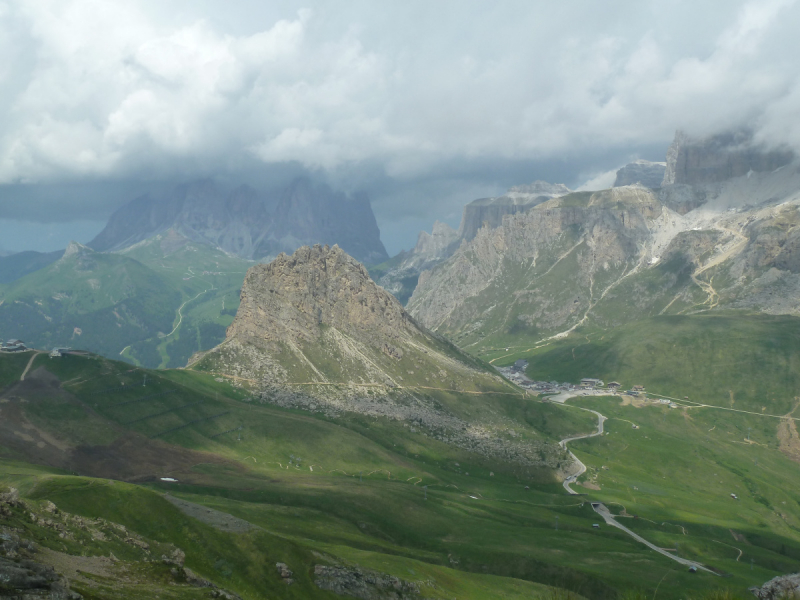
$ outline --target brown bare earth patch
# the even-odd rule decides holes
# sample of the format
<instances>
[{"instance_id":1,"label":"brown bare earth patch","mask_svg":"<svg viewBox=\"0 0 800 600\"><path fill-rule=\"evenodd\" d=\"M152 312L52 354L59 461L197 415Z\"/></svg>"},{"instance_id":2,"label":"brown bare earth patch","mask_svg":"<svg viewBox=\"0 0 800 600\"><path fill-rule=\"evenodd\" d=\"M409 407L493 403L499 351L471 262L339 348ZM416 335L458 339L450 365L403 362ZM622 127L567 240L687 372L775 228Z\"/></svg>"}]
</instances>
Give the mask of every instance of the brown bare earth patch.
<instances>
[{"instance_id":1,"label":"brown bare earth patch","mask_svg":"<svg viewBox=\"0 0 800 600\"><path fill-rule=\"evenodd\" d=\"M600 486L591 482L585 481L587 482L579 482L579 485L588 489L594 490L597 491L602 490Z\"/></svg>"},{"instance_id":2,"label":"brown bare earth patch","mask_svg":"<svg viewBox=\"0 0 800 600\"><path fill-rule=\"evenodd\" d=\"M791 416L800 404L800 402L796 402L793 410L783 417L779 423L777 429L777 435L779 442L779 450L788 458L796 462L800 463L800 437L794 420Z\"/></svg>"},{"instance_id":3,"label":"brown bare earth patch","mask_svg":"<svg viewBox=\"0 0 800 600\"><path fill-rule=\"evenodd\" d=\"M245 470L242 465L209 453L194 451L158 440L152 440L128 430L102 417L63 388L59 380L42 367L30 372L25 380L16 383L0 393L0 398L5 401L0 408L0 453L13 457L24 456L26 461L61 469L81 475L136 482L155 480L160 477L171 476L189 483L206 481L207 477L192 470L198 464L219 464L238 471ZM88 418L109 429L116 438L111 443L100 445L81 444L78 440L65 439L65 434L54 427L35 426L25 411L44 400L75 405L85 411Z\"/></svg>"},{"instance_id":4,"label":"brown bare earth patch","mask_svg":"<svg viewBox=\"0 0 800 600\"><path fill-rule=\"evenodd\" d=\"M641 408L646 406L647 402L643 398L627 395L621 395L621 406L632 406L636 408Z\"/></svg>"},{"instance_id":5,"label":"brown bare earth patch","mask_svg":"<svg viewBox=\"0 0 800 600\"><path fill-rule=\"evenodd\" d=\"M76 472L96 477L136 482L151 481L167 476L177 478L187 483L203 480L204 477L192 472L193 467L200 464L214 464L227 465L238 470L242 470L241 466L209 453L197 452L156 440L151 440L133 432L126 432L111 444L94 446L78 446L71 454L69 464Z\"/></svg>"}]
</instances>

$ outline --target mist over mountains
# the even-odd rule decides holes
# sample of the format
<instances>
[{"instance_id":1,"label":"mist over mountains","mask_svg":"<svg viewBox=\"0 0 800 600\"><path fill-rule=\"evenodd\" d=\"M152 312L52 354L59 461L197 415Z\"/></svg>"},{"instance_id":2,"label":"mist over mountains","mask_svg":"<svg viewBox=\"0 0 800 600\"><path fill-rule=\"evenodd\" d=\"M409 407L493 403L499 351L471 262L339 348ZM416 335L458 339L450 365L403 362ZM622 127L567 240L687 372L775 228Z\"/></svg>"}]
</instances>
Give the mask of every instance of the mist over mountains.
<instances>
[{"instance_id":1,"label":"mist over mountains","mask_svg":"<svg viewBox=\"0 0 800 600\"><path fill-rule=\"evenodd\" d=\"M361 261L370 264L388 259L369 200L364 194L356 194L351 197L305 178L298 178L278 195L264 194L245 184L227 192L209 179L178 186L166 193L141 195L113 213L106 227L87 245L99 251L114 251L126 248L172 228L193 241L209 244L246 259L261 259L275 256L281 252L292 252L302 245L318 243L339 245Z\"/></svg>"}]
</instances>

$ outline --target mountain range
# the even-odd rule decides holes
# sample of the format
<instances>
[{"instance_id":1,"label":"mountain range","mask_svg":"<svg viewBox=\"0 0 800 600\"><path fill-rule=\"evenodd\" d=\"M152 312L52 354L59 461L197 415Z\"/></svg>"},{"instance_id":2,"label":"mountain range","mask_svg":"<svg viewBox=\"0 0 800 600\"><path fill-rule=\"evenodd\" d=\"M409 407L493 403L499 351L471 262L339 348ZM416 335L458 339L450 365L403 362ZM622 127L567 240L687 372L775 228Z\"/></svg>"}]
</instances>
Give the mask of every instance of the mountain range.
<instances>
[{"instance_id":1,"label":"mountain range","mask_svg":"<svg viewBox=\"0 0 800 600\"><path fill-rule=\"evenodd\" d=\"M777 314L798 314L796 270L798 207L800 203L800 166L789 151L759 151L746 132L693 140L679 131L663 165L638 161L618 171L617 182L638 181L598 192L574 192L564 189L555 195L513 204L514 196L476 201L466 206L459 232L437 224L432 235L422 232L417 248L376 276L388 289L399 293L405 280L409 312L425 326L454 340L460 346L477 352L522 343L540 343L587 326L605 328L656 315L733 308ZM495 208L476 231L474 215L488 205ZM659 174L663 175L658 187L644 186L638 179L654 184Z\"/></svg>"},{"instance_id":2,"label":"mountain range","mask_svg":"<svg viewBox=\"0 0 800 600\"><path fill-rule=\"evenodd\" d=\"M339 244L367 265L388 259L369 200L362 192L348 196L323 184L316 184L306 178L298 178L277 195L264 194L244 184L227 193L210 179L178 186L165 194L145 194L124 205L112 215L106 227L88 245L97 251L117 251L131 246L169 229L173 229L190 240L208 244L246 259L257 260L274 257L281 252L292 252L301 245L312 243Z\"/></svg>"},{"instance_id":3,"label":"mountain range","mask_svg":"<svg viewBox=\"0 0 800 600\"><path fill-rule=\"evenodd\" d=\"M459 231L439 223L412 250L372 268L372 275L412 294L406 305L374 281L366 267L338 245L303 245L264 264L239 256L290 238L260 234L256 223L271 223L280 206L244 193L238 203L205 182L176 193L180 201L140 199L114 218L95 249L75 243L56 256L11 256L0 304L2 330L39 346L64 344L102 352L1 353L0 361L0 595L56 599L211 598L515 598L617 600L621 598L732 598L750 588L761 598L792 584L792 577L763 582L796 569L800 551L800 507L796 500L800 439L796 425L800 321L800 166L790 153L758 150L746 133L697 140L678 134L663 164L638 161L619 170L615 188L583 192L540 182L468 204ZM325 213L298 209L286 224ZM320 222L305 230L317 234L331 223Z\"/></svg>"},{"instance_id":4,"label":"mountain range","mask_svg":"<svg viewBox=\"0 0 800 600\"><path fill-rule=\"evenodd\" d=\"M130 201L113 214L104 230L86 246L73 242L65 252L24 252L0 257L0 334L5 338L19 338L36 347L76 346L150 367L182 366L197 351L209 349L221 341L238 305L238 293L248 266L310 243L339 244L367 263L384 261L387 257L369 201L363 193L349 196L301 177L277 194L261 193L245 185L228 192L209 179L181 185L163 193L147 194Z\"/></svg>"}]
</instances>

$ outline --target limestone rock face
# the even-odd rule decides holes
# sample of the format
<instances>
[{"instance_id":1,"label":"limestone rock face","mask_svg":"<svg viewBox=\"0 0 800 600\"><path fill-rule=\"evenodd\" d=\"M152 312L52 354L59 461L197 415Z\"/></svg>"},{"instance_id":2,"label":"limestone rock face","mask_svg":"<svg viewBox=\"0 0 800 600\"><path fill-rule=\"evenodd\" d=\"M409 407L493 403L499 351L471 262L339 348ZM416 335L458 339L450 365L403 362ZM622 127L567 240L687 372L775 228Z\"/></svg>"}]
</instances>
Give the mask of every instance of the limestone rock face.
<instances>
[{"instance_id":1,"label":"limestone rock face","mask_svg":"<svg viewBox=\"0 0 800 600\"><path fill-rule=\"evenodd\" d=\"M760 600L777 600L796 597L800 592L800 573L797 574L787 575L776 577L769 581L759 588L751 588L750 591Z\"/></svg>"},{"instance_id":2,"label":"limestone rock face","mask_svg":"<svg viewBox=\"0 0 800 600\"><path fill-rule=\"evenodd\" d=\"M616 176L614 187L619 187L628 185L639 184L649 188L656 188L660 187L663 180L666 168L666 163L660 162L653 162L645 160L637 160L618 170Z\"/></svg>"},{"instance_id":3,"label":"limestone rock face","mask_svg":"<svg viewBox=\"0 0 800 600\"><path fill-rule=\"evenodd\" d=\"M463 398L489 399L515 390L492 369L465 354L445 340L418 325L396 298L373 282L364 267L338 247L318 246L299 248L292 256L282 255L269 264L251 267L245 279L237 314L222 345L193 359L190 367L224 375L253 389L260 401L318 412L334 417L349 412L406 423L414 433L418 431L447 443L483 455L529 466L540 465L555 469L564 468L571 461L557 445L532 437L525 439L507 435L508 421L484 405L472 414Z\"/></svg>"},{"instance_id":4,"label":"limestone rock face","mask_svg":"<svg viewBox=\"0 0 800 600\"><path fill-rule=\"evenodd\" d=\"M257 265L248 270L242 289L240 309L227 333L227 339L254 339L263 342L275 341L304 342L314 340L323 328L334 328L345 334L361 338L365 336L395 339L401 332L415 330L414 325L399 302L390 294L374 284L365 268L337 246L330 247L316 246L299 248L292 256L282 254L271 263Z\"/></svg>"},{"instance_id":5,"label":"limestone rock face","mask_svg":"<svg viewBox=\"0 0 800 600\"><path fill-rule=\"evenodd\" d=\"M483 227L470 243L464 245L447 261L431 271L424 272L408 305L409 311L426 327L454 336L457 342L482 336L493 330L546 331L568 327L578 321L591 305L594 282L620 276L638 260L639 246L648 236L647 220L659 214L661 206L652 192L642 187L630 186L593 193L577 193L545 202L526 212L505 217L501 226L496 228ZM560 263L568 276L549 277Z\"/></svg>"},{"instance_id":6,"label":"limestone rock face","mask_svg":"<svg viewBox=\"0 0 800 600\"><path fill-rule=\"evenodd\" d=\"M682 184L693 185L715 183L746 175L750 172L769 172L789 164L794 158L793 152L786 150L766 150L754 144L751 131L728 132L699 139L692 139L685 133L678 130L667 154L667 161L662 185Z\"/></svg>"},{"instance_id":7,"label":"limestone rock face","mask_svg":"<svg viewBox=\"0 0 800 600\"><path fill-rule=\"evenodd\" d=\"M535 206L548 200L568 194L571 190L562 184L553 184L543 181L536 181L531 184L512 187L505 195L497 197L478 199L465 206L459 231L459 238L468 241L474 238L482 227L494 228L500 226L504 216L524 212Z\"/></svg>"},{"instance_id":8,"label":"limestone rock face","mask_svg":"<svg viewBox=\"0 0 800 600\"><path fill-rule=\"evenodd\" d=\"M511 187L503 196L475 200L464 207L461 223L458 232L453 231L448 225L436 221L431 235L424 231L420 233L417 244L411 251L402 253L393 259L391 267L376 274L376 279L382 286L404 302L406 302L417 285L420 273L435 266L453 255L462 243L472 240L483 227L493 228L501 226L504 216L523 213L544 202L570 193L570 189L562 184L553 184L543 181L536 181L530 184Z\"/></svg>"}]
</instances>

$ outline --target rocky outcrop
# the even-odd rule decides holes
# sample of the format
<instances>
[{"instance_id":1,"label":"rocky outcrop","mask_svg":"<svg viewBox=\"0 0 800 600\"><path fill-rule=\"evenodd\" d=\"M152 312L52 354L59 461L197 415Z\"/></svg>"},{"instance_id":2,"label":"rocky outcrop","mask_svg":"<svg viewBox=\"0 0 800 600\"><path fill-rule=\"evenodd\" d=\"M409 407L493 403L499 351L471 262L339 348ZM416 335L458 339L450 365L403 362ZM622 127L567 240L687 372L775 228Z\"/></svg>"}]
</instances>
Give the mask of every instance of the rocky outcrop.
<instances>
[{"instance_id":1,"label":"rocky outcrop","mask_svg":"<svg viewBox=\"0 0 800 600\"><path fill-rule=\"evenodd\" d=\"M380 240L380 233L368 198L363 194L348 196L325 185L315 184L304 177L296 180L279 194L265 194L243 185L227 193L209 179L179 186L166 193L152 193L137 198L115 211L104 230L88 245L97 250L105 251L121 250L171 228L193 241L211 244L244 258L257 259L276 256L279 252L292 252L303 244L316 243L337 243L364 262L378 263L389 258Z\"/></svg>"},{"instance_id":2,"label":"rocky outcrop","mask_svg":"<svg viewBox=\"0 0 800 600\"><path fill-rule=\"evenodd\" d=\"M80 600L82 596L70 590L69 583L50 566L42 564L34 560L37 552L36 544L19 536L18 531L3 526L0 530L0 596L21 600ZM11 488L0 493L0 516L7 520L15 509L28 509L20 500L18 490Z\"/></svg>"},{"instance_id":3,"label":"rocky outcrop","mask_svg":"<svg viewBox=\"0 0 800 600\"><path fill-rule=\"evenodd\" d=\"M492 332L546 332L568 328L578 322L594 302L594 282L614 280L639 260L639 246L649 235L647 221L660 213L662 207L652 192L642 187L630 186L593 193L577 193L543 203L524 213L505 217L501 226L493 229L485 226L470 243L462 245L450 260L423 274L408 306L412 315L427 327L462 340L466 338L483 337ZM555 271L560 263L565 271Z\"/></svg>"},{"instance_id":4,"label":"rocky outcrop","mask_svg":"<svg viewBox=\"0 0 800 600\"><path fill-rule=\"evenodd\" d=\"M482 228L494 228L500 226L505 216L525 212L545 201L571 193L564 184L553 184L543 181L536 181L530 184L515 186L502 196L475 200L464 207L460 228L457 232L447 225L436 221L431 235L424 231L419 234L417 245L411 251L402 253L391 260L387 267L375 272L375 278L382 286L404 302L408 300L416 287L421 272L432 268L453 255L463 242L472 240Z\"/></svg>"},{"instance_id":5,"label":"rocky outcrop","mask_svg":"<svg viewBox=\"0 0 800 600\"><path fill-rule=\"evenodd\" d=\"M542 181L536 181L531 184L512 187L504 196L480 199L474 201L465 206L459 231L459 239L468 241L474 238L482 227L494 228L500 226L504 216L524 212L550 199L567 195L571 190L562 184L552 184Z\"/></svg>"},{"instance_id":6,"label":"rocky outcrop","mask_svg":"<svg viewBox=\"0 0 800 600\"><path fill-rule=\"evenodd\" d=\"M500 382L498 378L473 364L470 359L417 325L397 299L374 283L363 266L337 246L317 246L299 248L292 256L281 255L269 264L256 265L248 271L242 288L240 305L235 319L227 331L225 342L207 354L196 357L195 362L222 369L235 368L235 375L271 385L294 383L313 384L372 384L397 388L416 382L446 387L454 377L468 390L480 382L494 385Z\"/></svg>"},{"instance_id":7,"label":"rocky outcrop","mask_svg":"<svg viewBox=\"0 0 800 600\"><path fill-rule=\"evenodd\" d=\"M251 340L261 342L286 342L292 344L302 344L316 339L325 328L333 328L346 335L362 340L368 336L388 343L399 338L403 332L416 333L416 326L396 299L374 284L363 266L337 246L329 247L318 246L299 248L292 256L282 254L271 263L257 265L248 270L242 289L240 306L235 319L227 333L227 339Z\"/></svg>"},{"instance_id":8,"label":"rocky outcrop","mask_svg":"<svg viewBox=\"0 0 800 600\"><path fill-rule=\"evenodd\" d=\"M771 150L760 147L754 143L752 132L746 130L732 131L697 139L692 138L682 131L677 131L674 140L667 153L667 161L662 186L677 184L696 185L720 182L746 175L751 172L764 172L773 171L792 162L794 155L790 150Z\"/></svg>"},{"instance_id":9,"label":"rocky outcrop","mask_svg":"<svg viewBox=\"0 0 800 600\"><path fill-rule=\"evenodd\" d=\"M80 600L82 596L70 590L67 582L55 572L54 568L26 559L13 561L0 556L0 595L15 600Z\"/></svg>"},{"instance_id":10,"label":"rocky outcrop","mask_svg":"<svg viewBox=\"0 0 800 600\"><path fill-rule=\"evenodd\" d=\"M656 188L660 187L664 178L666 167L666 163L660 162L653 162L645 160L637 160L623 167L617 171L614 187L619 187L636 184L639 184L649 188Z\"/></svg>"},{"instance_id":11,"label":"rocky outcrop","mask_svg":"<svg viewBox=\"0 0 800 600\"><path fill-rule=\"evenodd\" d=\"M336 417L346 413L355 413L402 423L406 427L476 454L520 465L559 468L569 460L555 444L508 434L508 423L486 411L477 418L463 411L457 395L465 393L480 395L513 391L497 374L455 348L450 343L419 326L395 298L372 281L364 267L338 247L317 246L299 248L292 256L282 255L269 264L253 266L245 278L238 312L222 345L193 359L192 367L226 375L254 387L258 400L289 408L298 408Z\"/></svg>"},{"instance_id":12,"label":"rocky outcrop","mask_svg":"<svg viewBox=\"0 0 800 600\"><path fill-rule=\"evenodd\" d=\"M340 595L353 597L362 600L397 600L412 599L421 597L420 587L418 583L406 581L397 577L369 570L351 567L316 565L314 571L315 584L321 589L330 591Z\"/></svg>"},{"instance_id":13,"label":"rocky outcrop","mask_svg":"<svg viewBox=\"0 0 800 600\"><path fill-rule=\"evenodd\" d=\"M800 595L800 573L796 574L779 576L772 579L759 588L755 587L749 590L760 600L780 600L794 598Z\"/></svg>"},{"instance_id":14,"label":"rocky outcrop","mask_svg":"<svg viewBox=\"0 0 800 600\"><path fill-rule=\"evenodd\" d=\"M458 233L447 224L436 221L430 234L425 231L420 232L416 246L409 252L403 252L387 263L384 269L374 272L373 276L380 285L395 296L403 303L407 301L417 284L420 272L441 262L450 256L460 244Z\"/></svg>"}]
</instances>

